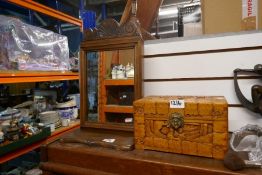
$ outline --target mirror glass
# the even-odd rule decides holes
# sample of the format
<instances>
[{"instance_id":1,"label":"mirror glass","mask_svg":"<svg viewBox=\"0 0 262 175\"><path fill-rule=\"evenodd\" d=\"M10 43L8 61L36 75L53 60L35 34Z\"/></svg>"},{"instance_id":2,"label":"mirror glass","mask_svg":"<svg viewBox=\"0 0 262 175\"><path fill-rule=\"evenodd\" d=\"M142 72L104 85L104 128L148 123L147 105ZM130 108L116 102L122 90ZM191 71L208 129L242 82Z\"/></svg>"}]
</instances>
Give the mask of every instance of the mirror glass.
<instances>
[{"instance_id":1,"label":"mirror glass","mask_svg":"<svg viewBox=\"0 0 262 175\"><path fill-rule=\"evenodd\" d=\"M98 111L98 79L99 73L98 69L99 59L99 53L97 52L88 52L87 55L87 70L86 68L87 74L87 85L88 83L87 93L88 97L87 102L88 100L87 105L88 113L87 120L91 122L96 122L99 120Z\"/></svg>"}]
</instances>

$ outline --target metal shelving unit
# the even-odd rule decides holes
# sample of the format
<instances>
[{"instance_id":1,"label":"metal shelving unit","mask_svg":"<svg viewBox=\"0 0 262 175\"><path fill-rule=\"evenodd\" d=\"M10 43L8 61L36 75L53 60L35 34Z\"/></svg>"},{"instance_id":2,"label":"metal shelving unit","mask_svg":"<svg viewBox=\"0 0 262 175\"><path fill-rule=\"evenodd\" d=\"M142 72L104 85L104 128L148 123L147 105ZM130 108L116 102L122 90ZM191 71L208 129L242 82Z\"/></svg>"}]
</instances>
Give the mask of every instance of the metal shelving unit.
<instances>
[{"instance_id":1,"label":"metal shelving unit","mask_svg":"<svg viewBox=\"0 0 262 175\"><path fill-rule=\"evenodd\" d=\"M32 144L25 147L23 147L17 150L2 156L1 156L0 160L0 164L1 164L8 161L18 157L31 151L35 149L40 147L41 145L50 143L54 141L64 134L71 132L76 129L80 127L80 121L78 120L66 127L62 127L53 132L50 136L45 139L44 139Z\"/></svg>"},{"instance_id":2,"label":"metal shelving unit","mask_svg":"<svg viewBox=\"0 0 262 175\"><path fill-rule=\"evenodd\" d=\"M41 71L40 72L32 71L0 71L0 84L19 83L37 82L50 81L71 80L78 80L79 78L78 73L74 73L69 71L64 72L52 71L45 72ZM0 164L3 163L20 156L28 152L40 147L43 144L47 144L53 141L63 134L73 131L75 129L80 127L80 121L76 121L69 126L67 127L62 127L53 132L49 137L45 139L32 144L28 146L23 147L13 152L7 154L3 156L1 156L0 160Z\"/></svg>"},{"instance_id":3,"label":"metal shelving unit","mask_svg":"<svg viewBox=\"0 0 262 175\"><path fill-rule=\"evenodd\" d=\"M52 81L76 80L80 79L78 73L73 72L69 71L12 71L0 70L0 84L19 83L37 82ZM7 2L26 8L26 9L35 11L49 16L75 25L80 27L81 31L83 27L83 21L79 19L66 14L31 0L6 0ZM80 122L76 121L67 127L62 127L53 132L48 138L42 140L25 147L23 147L17 150L12 152L0 157L0 164L8 161L22 155L39 147L43 144L47 144L55 140L60 136L73 130L80 127Z\"/></svg>"},{"instance_id":4,"label":"metal shelving unit","mask_svg":"<svg viewBox=\"0 0 262 175\"><path fill-rule=\"evenodd\" d=\"M56 71L12 71L1 71L0 69L0 84L17 83L39 82L50 81L54 81L73 80L78 80L79 78L78 73L76 73L68 71L60 71L62 72Z\"/></svg>"},{"instance_id":5,"label":"metal shelving unit","mask_svg":"<svg viewBox=\"0 0 262 175\"><path fill-rule=\"evenodd\" d=\"M74 24L80 27L82 31L83 26L83 24L82 20L78 19L66 14L41 4L33 1L31 0L7 0L7 2L23 7L27 9L35 11L46 15L52 17L69 23Z\"/></svg>"}]
</instances>

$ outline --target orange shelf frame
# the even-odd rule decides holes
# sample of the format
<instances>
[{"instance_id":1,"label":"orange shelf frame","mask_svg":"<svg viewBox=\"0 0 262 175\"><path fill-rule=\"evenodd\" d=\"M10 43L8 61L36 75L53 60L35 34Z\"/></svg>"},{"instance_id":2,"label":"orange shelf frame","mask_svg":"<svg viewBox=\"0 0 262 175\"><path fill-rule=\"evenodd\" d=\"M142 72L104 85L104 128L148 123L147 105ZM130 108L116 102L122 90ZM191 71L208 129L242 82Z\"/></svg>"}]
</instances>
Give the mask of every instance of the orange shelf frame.
<instances>
[{"instance_id":1,"label":"orange shelf frame","mask_svg":"<svg viewBox=\"0 0 262 175\"><path fill-rule=\"evenodd\" d=\"M69 71L59 72L61 71L46 71L48 72L42 71L37 71L39 72L33 71L0 71L0 84L15 83L35 82L53 81L72 80L78 80L79 78L78 73L74 73Z\"/></svg>"},{"instance_id":2,"label":"orange shelf frame","mask_svg":"<svg viewBox=\"0 0 262 175\"><path fill-rule=\"evenodd\" d=\"M117 86L121 85L119 86L130 85L134 85L134 79L116 79L118 80L114 79L106 79L105 81L104 79L104 84L107 86Z\"/></svg>"},{"instance_id":3,"label":"orange shelf frame","mask_svg":"<svg viewBox=\"0 0 262 175\"><path fill-rule=\"evenodd\" d=\"M81 30L82 30L83 23L82 20L78 19L66 14L48 7L39 3L35 2L31 0L6 0L9 2L22 7L47 15L61 20L75 25L80 26Z\"/></svg>"},{"instance_id":4,"label":"orange shelf frame","mask_svg":"<svg viewBox=\"0 0 262 175\"><path fill-rule=\"evenodd\" d=\"M71 125L67 127L63 127L59 128L53 132L52 133L49 137L40 141L34 143L25 147L19 149L15 151L5 155L1 157L0 158L0 164L6 162L22 155L35 149L40 147L41 145L50 143L54 141L59 137L66 133L71 132L76 129L80 127L80 122L79 120L75 122L70 124Z\"/></svg>"},{"instance_id":5,"label":"orange shelf frame","mask_svg":"<svg viewBox=\"0 0 262 175\"><path fill-rule=\"evenodd\" d=\"M131 113L132 115L133 111L133 106L127 106L111 105L105 105L104 108L104 112L117 113Z\"/></svg>"}]
</instances>

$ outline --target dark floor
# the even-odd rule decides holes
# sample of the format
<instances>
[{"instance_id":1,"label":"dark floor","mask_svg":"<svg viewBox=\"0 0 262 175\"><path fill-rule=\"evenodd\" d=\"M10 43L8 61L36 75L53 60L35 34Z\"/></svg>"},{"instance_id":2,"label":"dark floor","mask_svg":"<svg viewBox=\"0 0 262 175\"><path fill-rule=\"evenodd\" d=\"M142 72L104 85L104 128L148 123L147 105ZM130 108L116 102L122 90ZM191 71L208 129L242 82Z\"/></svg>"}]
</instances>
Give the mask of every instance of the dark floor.
<instances>
[{"instance_id":1,"label":"dark floor","mask_svg":"<svg viewBox=\"0 0 262 175\"><path fill-rule=\"evenodd\" d=\"M28 174L30 173L26 173L30 170L37 168L40 162L40 155L38 150L34 150L36 151L32 151L19 157L2 164L0 164L0 175L21 175ZM38 174L33 174L36 175Z\"/></svg>"}]
</instances>

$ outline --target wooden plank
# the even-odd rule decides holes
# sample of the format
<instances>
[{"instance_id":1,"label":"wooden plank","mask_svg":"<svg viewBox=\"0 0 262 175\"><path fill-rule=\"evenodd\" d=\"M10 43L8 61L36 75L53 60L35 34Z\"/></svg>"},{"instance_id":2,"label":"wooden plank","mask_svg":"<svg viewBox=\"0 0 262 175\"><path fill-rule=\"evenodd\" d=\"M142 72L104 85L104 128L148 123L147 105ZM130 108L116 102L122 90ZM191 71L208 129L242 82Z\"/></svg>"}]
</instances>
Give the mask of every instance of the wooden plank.
<instances>
[{"instance_id":1,"label":"wooden plank","mask_svg":"<svg viewBox=\"0 0 262 175\"><path fill-rule=\"evenodd\" d=\"M127 2L124 10L120 20L120 24L123 24L128 21L129 18L131 13L132 7L131 3L132 5L132 0L127 0Z\"/></svg>"},{"instance_id":2,"label":"wooden plank","mask_svg":"<svg viewBox=\"0 0 262 175\"><path fill-rule=\"evenodd\" d=\"M48 151L47 152L48 162L50 163L68 166L68 165L87 169L98 170L107 173L111 173L128 175L132 174L155 175L163 174L166 175L186 175L190 174L195 175L245 175L260 175L262 171L261 169L251 168L244 169L244 170L235 172L228 169L223 165L223 161L208 158L204 158L197 156L191 156L179 154L167 153L156 151L141 150L125 151L117 151L110 149L98 147L91 147L81 144L62 144L55 142L47 146ZM105 134L98 136L97 132L87 131L90 134L83 134L86 130L76 131L69 135L74 138L101 138L105 137ZM43 166L41 170L48 170L55 174L59 173L56 168L44 169L48 167ZM106 135L107 139L112 137ZM115 165L122 165L116 168ZM82 133L83 137L78 136ZM76 149L72 149L73 145ZM71 155L70 159L67 158Z\"/></svg>"},{"instance_id":3,"label":"wooden plank","mask_svg":"<svg viewBox=\"0 0 262 175\"><path fill-rule=\"evenodd\" d=\"M5 71L1 70L0 73L0 83L2 84L13 83L17 83L36 82L53 81L72 80L78 80L79 78L78 73L76 73L68 71Z\"/></svg>"},{"instance_id":4,"label":"wooden plank","mask_svg":"<svg viewBox=\"0 0 262 175\"><path fill-rule=\"evenodd\" d=\"M40 77L34 76L36 77L19 77L15 78L11 77L7 78L0 78L0 82L1 84L16 83L20 83L37 82L54 81L58 81L73 80L77 80L80 78L77 76L52 76Z\"/></svg>"},{"instance_id":5,"label":"wooden plank","mask_svg":"<svg viewBox=\"0 0 262 175\"><path fill-rule=\"evenodd\" d=\"M98 103L99 111L98 109L99 115L99 122L103 123L107 122L106 121L105 109L102 107L106 104L107 100L107 96L105 84L104 78L106 74L106 53L102 51L100 53L99 64L99 71L98 75L99 75L98 79L100 87L99 90L98 99L99 99L98 101L99 105Z\"/></svg>"},{"instance_id":6,"label":"wooden plank","mask_svg":"<svg viewBox=\"0 0 262 175\"><path fill-rule=\"evenodd\" d=\"M85 71L87 66L87 61L86 56L87 52L80 50L80 61L79 59L80 65L80 74L79 83L81 88L80 89L80 122L82 127L85 123L86 116L88 115L88 103L87 94L88 96L87 88L88 90L87 83L87 71Z\"/></svg>"},{"instance_id":7,"label":"wooden plank","mask_svg":"<svg viewBox=\"0 0 262 175\"><path fill-rule=\"evenodd\" d=\"M105 85L108 86L121 86L130 85L134 85L134 79L108 79L104 80Z\"/></svg>"},{"instance_id":8,"label":"wooden plank","mask_svg":"<svg viewBox=\"0 0 262 175\"><path fill-rule=\"evenodd\" d=\"M137 17L139 20L142 28L146 30L146 31L150 31L151 28L158 14L159 8L161 5L163 1L164 0L153 0L155 1L149 0L138 0L137 5Z\"/></svg>"},{"instance_id":9,"label":"wooden plank","mask_svg":"<svg viewBox=\"0 0 262 175\"><path fill-rule=\"evenodd\" d=\"M91 169L86 168L82 168L78 166L73 166L65 164L56 163L48 162L41 162L41 169L44 169L44 174L46 175L46 173L54 170L57 172L55 173L64 174L72 174L76 175L80 174L89 175L116 175L118 174L111 173L107 173L102 171L96 170L89 168Z\"/></svg>"},{"instance_id":10,"label":"wooden plank","mask_svg":"<svg viewBox=\"0 0 262 175\"><path fill-rule=\"evenodd\" d=\"M136 16L138 19L141 25L141 27L147 31L151 31L150 30L158 14L159 7L160 7L163 1L164 0L153 0L155 1L149 0L138 0L137 3L137 12ZM121 24L125 23L129 18L131 15L131 9L132 11L131 3L132 5L132 0L128 0L125 8L121 18L120 23Z\"/></svg>"},{"instance_id":11,"label":"wooden plank","mask_svg":"<svg viewBox=\"0 0 262 175\"><path fill-rule=\"evenodd\" d=\"M133 106L127 106L111 105L104 105L104 112L117 113L133 113Z\"/></svg>"},{"instance_id":12,"label":"wooden plank","mask_svg":"<svg viewBox=\"0 0 262 175\"><path fill-rule=\"evenodd\" d=\"M31 77L50 76L76 76L79 74L74 72L68 71L31 71L15 70L0 70L0 77Z\"/></svg>"}]
</instances>

